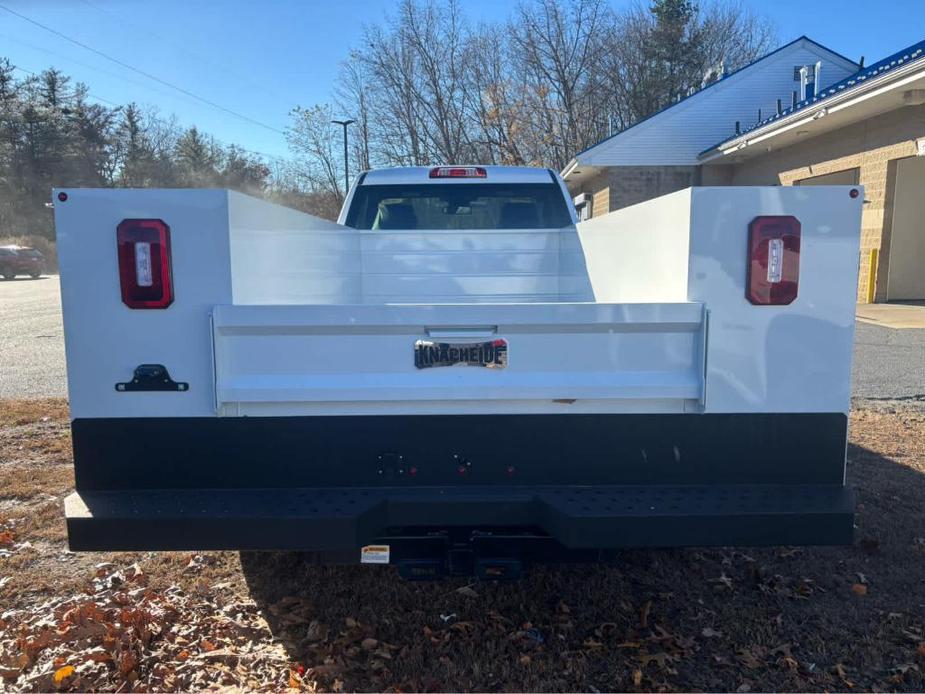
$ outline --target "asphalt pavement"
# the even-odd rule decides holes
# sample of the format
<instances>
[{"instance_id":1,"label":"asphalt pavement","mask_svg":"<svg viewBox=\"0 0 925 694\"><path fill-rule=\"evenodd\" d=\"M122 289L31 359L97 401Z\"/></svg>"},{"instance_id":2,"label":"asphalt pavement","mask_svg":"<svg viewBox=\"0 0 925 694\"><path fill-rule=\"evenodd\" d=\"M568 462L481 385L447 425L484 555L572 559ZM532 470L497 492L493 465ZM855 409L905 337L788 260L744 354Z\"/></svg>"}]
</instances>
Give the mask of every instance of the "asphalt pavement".
<instances>
[{"instance_id":1,"label":"asphalt pavement","mask_svg":"<svg viewBox=\"0 0 925 694\"><path fill-rule=\"evenodd\" d=\"M855 398L888 401L892 400L925 402L925 329L893 329L857 322L856 327L853 367L853 394Z\"/></svg>"},{"instance_id":2,"label":"asphalt pavement","mask_svg":"<svg viewBox=\"0 0 925 694\"><path fill-rule=\"evenodd\" d=\"M21 278L13 281L0 281L0 398L66 397L67 391L59 285L57 275L34 280ZM925 403L925 329L893 329L859 322L857 326L853 372L853 390L855 397L877 401L917 401Z\"/></svg>"},{"instance_id":3,"label":"asphalt pavement","mask_svg":"<svg viewBox=\"0 0 925 694\"><path fill-rule=\"evenodd\" d=\"M0 282L0 398L33 398L55 396L66 397L67 389L59 284L57 276L44 276L38 279L20 278Z\"/></svg>"}]
</instances>

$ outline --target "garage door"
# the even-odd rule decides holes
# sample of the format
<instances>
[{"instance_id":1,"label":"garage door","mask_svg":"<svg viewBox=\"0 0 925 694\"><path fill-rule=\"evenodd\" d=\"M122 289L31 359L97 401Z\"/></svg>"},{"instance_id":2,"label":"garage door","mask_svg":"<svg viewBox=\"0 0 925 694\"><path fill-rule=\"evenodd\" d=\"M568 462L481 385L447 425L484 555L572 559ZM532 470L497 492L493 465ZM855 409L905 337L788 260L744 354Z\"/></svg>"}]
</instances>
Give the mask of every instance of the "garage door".
<instances>
[{"instance_id":1,"label":"garage door","mask_svg":"<svg viewBox=\"0 0 925 694\"><path fill-rule=\"evenodd\" d=\"M815 176L795 181L793 185L858 185L859 168L853 168L827 174Z\"/></svg>"},{"instance_id":2,"label":"garage door","mask_svg":"<svg viewBox=\"0 0 925 694\"><path fill-rule=\"evenodd\" d=\"M888 300L925 300L925 157L913 157L898 161L893 211L887 291Z\"/></svg>"}]
</instances>

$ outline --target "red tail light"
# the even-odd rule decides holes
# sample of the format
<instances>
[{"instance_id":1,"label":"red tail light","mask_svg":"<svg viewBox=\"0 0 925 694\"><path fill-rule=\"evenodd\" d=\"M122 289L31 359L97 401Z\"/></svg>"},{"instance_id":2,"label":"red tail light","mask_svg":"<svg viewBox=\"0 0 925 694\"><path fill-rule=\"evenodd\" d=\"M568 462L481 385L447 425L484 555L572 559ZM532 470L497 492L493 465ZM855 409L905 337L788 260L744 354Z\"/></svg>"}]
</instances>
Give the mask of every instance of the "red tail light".
<instances>
[{"instance_id":1,"label":"red tail light","mask_svg":"<svg viewBox=\"0 0 925 694\"><path fill-rule=\"evenodd\" d=\"M486 178L487 174L486 169L482 167L434 167L429 173L429 178Z\"/></svg>"},{"instance_id":2,"label":"red tail light","mask_svg":"<svg viewBox=\"0 0 925 694\"><path fill-rule=\"evenodd\" d=\"M801 224L794 216L758 216L749 224L748 274L746 288L746 297L753 305L784 305L792 303L798 295Z\"/></svg>"},{"instance_id":3,"label":"red tail light","mask_svg":"<svg viewBox=\"0 0 925 694\"><path fill-rule=\"evenodd\" d=\"M117 242L122 302L132 309L164 309L173 302L173 294L171 270L170 235L169 227L162 221L154 219L129 219L121 222L117 228Z\"/></svg>"}]
</instances>

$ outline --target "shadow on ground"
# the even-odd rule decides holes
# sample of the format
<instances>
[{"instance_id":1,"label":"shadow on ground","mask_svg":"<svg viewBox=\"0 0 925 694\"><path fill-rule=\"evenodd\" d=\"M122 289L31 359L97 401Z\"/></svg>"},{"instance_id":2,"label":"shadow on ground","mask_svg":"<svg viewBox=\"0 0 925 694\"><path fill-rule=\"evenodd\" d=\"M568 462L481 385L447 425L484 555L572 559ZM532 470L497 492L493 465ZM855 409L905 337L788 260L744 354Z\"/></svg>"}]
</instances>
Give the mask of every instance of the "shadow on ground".
<instances>
[{"instance_id":1,"label":"shadow on ground","mask_svg":"<svg viewBox=\"0 0 925 694\"><path fill-rule=\"evenodd\" d=\"M296 553L243 553L240 557L250 592L293 661L306 668L302 677L325 689L457 691L474 690L806 690L887 689L922 690L925 686L925 571L925 476L914 468L853 445L849 449L849 479L859 492L857 541L852 547L651 550L622 552L614 564L533 568L523 581L470 584L460 578L431 583L403 583L389 567L318 567Z\"/></svg>"}]
</instances>

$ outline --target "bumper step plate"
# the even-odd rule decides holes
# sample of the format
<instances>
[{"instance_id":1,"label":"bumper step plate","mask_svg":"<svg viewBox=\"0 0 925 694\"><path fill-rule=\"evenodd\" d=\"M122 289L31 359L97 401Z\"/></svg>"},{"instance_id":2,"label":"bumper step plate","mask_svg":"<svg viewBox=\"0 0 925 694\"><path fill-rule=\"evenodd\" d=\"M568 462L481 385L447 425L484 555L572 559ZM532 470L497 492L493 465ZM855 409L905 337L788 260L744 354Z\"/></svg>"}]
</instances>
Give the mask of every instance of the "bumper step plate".
<instances>
[{"instance_id":1,"label":"bumper step plate","mask_svg":"<svg viewBox=\"0 0 925 694\"><path fill-rule=\"evenodd\" d=\"M849 544L853 541L854 493L847 487L828 485L644 486L550 487L470 487L382 488L149 490L81 491L67 497L65 504L71 550L271 550L336 551L362 547L395 528L532 527L540 529L567 549L612 549L626 547Z\"/></svg>"}]
</instances>

